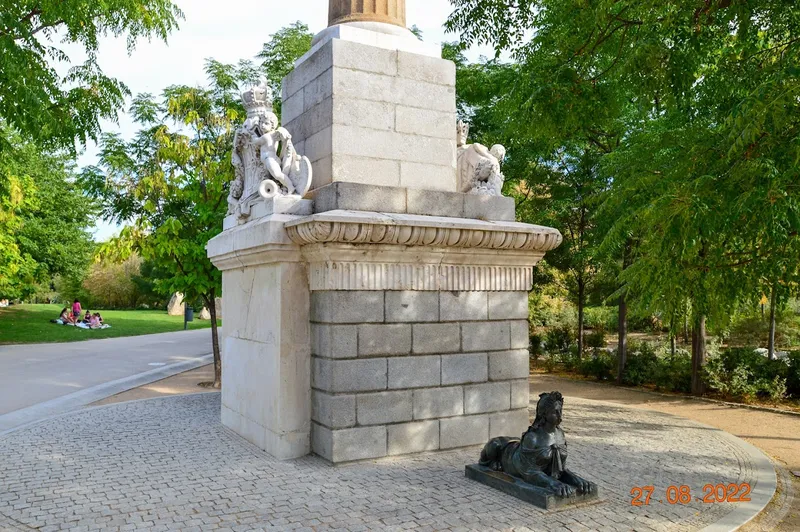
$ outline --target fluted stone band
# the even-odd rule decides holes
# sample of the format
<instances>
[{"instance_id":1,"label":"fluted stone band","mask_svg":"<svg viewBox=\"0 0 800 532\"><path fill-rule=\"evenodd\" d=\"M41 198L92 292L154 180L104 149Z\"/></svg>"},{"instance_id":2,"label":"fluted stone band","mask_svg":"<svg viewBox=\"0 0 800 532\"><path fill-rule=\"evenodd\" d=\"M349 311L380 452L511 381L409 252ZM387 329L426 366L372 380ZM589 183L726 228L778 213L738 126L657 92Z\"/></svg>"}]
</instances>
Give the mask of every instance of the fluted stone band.
<instances>
[{"instance_id":1,"label":"fluted stone band","mask_svg":"<svg viewBox=\"0 0 800 532\"><path fill-rule=\"evenodd\" d=\"M349 22L380 22L405 27L406 19L405 0L329 0L329 26Z\"/></svg>"}]
</instances>

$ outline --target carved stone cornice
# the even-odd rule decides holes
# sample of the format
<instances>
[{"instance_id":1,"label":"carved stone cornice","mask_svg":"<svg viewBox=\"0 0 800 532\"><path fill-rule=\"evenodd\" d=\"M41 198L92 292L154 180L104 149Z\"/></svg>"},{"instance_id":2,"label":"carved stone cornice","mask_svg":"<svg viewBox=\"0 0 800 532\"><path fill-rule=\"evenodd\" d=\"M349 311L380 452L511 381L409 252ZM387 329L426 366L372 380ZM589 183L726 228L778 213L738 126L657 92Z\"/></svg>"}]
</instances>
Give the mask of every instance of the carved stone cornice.
<instances>
[{"instance_id":1,"label":"carved stone cornice","mask_svg":"<svg viewBox=\"0 0 800 532\"><path fill-rule=\"evenodd\" d=\"M250 248L232 251L211 257L212 264L220 270L223 271L267 264L279 263L300 262L302 259L301 254L297 246L282 244L264 244Z\"/></svg>"},{"instance_id":2,"label":"carved stone cornice","mask_svg":"<svg viewBox=\"0 0 800 532\"><path fill-rule=\"evenodd\" d=\"M524 291L530 290L533 278L533 268L544 255L562 242L561 233L551 228L514 222L490 221L417 215L334 210L286 222L288 238L301 247L303 257L308 264L310 290Z\"/></svg>"},{"instance_id":3,"label":"carved stone cornice","mask_svg":"<svg viewBox=\"0 0 800 532\"><path fill-rule=\"evenodd\" d=\"M323 243L380 244L450 248L465 248L546 252L556 248L562 242L562 236L555 228L512 222L501 222L400 214L387 214L337 210L305 217L285 224L290 239L300 245Z\"/></svg>"},{"instance_id":4,"label":"carved stone cornice","mask_svg":"<svg viewBox=\"0 0 800 532\"><path fill-rule=\"evenodd\" d=\"M285 214L274 214L267 217L253 220L243 225L234 225L213 238L206 245L207 254L212 263L219 269L223 271L279 262L298 262L302 260L301 247L294 243L287 237L284 224L299 217Z\"/></svg>"},{"instance_id":5,"label":"carved stone cornice","mask_svg":"<svg viewBox=\"0 0 800 532\"><path fill-rule=\"evenodd\" d=\"M219 269L228 270L281 262L306 262L310 290L528 291L532 285L533 268L543 256L562 241L558 230L540 226L510 222L500 222L403 214L388 214L357 211L335 210L304 217L276 214L228 229L207 243L208 255Z\"/></svg>"}]
</instances>

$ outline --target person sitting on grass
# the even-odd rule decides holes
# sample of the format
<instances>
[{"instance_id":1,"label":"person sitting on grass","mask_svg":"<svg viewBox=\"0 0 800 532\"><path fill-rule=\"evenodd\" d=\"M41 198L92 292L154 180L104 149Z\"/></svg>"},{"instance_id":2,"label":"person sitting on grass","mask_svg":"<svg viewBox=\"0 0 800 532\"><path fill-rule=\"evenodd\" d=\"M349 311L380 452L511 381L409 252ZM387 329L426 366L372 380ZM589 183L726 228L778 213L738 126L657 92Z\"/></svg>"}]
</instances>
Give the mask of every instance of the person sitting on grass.
<instances>
[{"instance_id":1,"label":"person sitting on grass","mask_svg":"<svg viewBox=\"0 0 800 532\"><path fill-rule=\"evenodd\" d=\"M89 321L88 323L90 328L94 329L102 327L99 318L99 314L95 313L90 316Z\"/></svg>"},{"instance_id":2,"label":"person sitting on grass","mask_svg":"<svg viewBox=\"0 0 800 532\"><path fill-rule=\"evenodd\" d=\"M89 310L87 310L82 321L85 323L90 323L91 313Z\"/></svg>"},{"instance_id":3,"label":"person sitting on grass","mask_svg":"<svg viewBox=\"0 0 800 532\"><path fill-rule=\"evenodd\" d=\"M65 307L61 312L60 319L64 325L70 324L75 325L75 319L69 309Z\"/></svg>"}]
</instances>

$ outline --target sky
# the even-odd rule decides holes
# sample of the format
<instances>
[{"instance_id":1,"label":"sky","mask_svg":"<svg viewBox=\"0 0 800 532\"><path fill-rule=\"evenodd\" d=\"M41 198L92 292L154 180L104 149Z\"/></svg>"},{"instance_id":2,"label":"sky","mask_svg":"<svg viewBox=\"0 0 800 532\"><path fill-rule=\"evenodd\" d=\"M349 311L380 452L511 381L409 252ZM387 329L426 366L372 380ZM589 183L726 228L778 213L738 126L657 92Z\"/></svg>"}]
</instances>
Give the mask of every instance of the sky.
<instances>
[{"instance_id":1,"label":"sky","mask_svg":"<svg viewBox=\"0 0 800 532\"><path fill-rule=\"evenodd\" d=\"M186 17L180 24L180 29L173 32L166 43L159 41L140 41L131 55L127 52L125 39L106 38L101 40L98 55L99 64L105 73L124 82L134 94L145 92L157 94L166 86L176 84L201 85L205 83L204 60L211 57L225 63L234 63L242 59L253 59L273 32L298 20L307 24L314 34L327 26L327 0L296 0L288 2L269 0L175 0ZM443 24L452 10L449 0L407 0L407 24L419 26L427 43L437 43L457 40L457 35L445 34ZM137 129L128 116L120 113L119 124L104 121L103 130L109 132L119 132L126 138L131 138ZM95 241L102 241L113 235L120 228L99 220L94 235ZM77 161L80 167L96 163L96 147L91 143ZM489 49L474 49L467 52L467 57L474 60L481 54L489 55ZM80 54L66 46L66 50L77 59Z\"/></svg>"}]
</instances>

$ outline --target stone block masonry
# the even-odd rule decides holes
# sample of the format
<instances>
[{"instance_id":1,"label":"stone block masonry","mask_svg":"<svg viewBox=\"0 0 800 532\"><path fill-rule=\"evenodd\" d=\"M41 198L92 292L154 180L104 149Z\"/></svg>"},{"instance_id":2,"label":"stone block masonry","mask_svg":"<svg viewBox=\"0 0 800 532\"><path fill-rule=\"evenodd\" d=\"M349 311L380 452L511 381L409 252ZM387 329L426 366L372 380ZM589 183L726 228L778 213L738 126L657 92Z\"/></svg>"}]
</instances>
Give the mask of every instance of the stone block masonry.
<instances>
[{"instance_id":1,"label":"stone block masonry","mask_svg":"<svg viewBox=\"0 0 800 532\"><path fill-rule=\"evenodd\" d=\"M456 122L455 64L442 58L440 47L418 41L403 23L404 0L365 2L331 0L332 25L315 36L311 47L282 81L282 126L288 130L301 164L288 173L302 182L303 198L282 196L262 201L254 194L260 174L249 171L244 184L237 174L223 233L208 241L208 256L223 273L225 307L234 313L223 333L222 423L275 457L294 458L312 451L335 463L481 444L493 434L520 435L528 423L527 297L536 264L563 240L557 229L515 222L515 199L501 196L500 148L489 154L466 138L466 127ZM268 108L265 89L254 89L242 95L250 118ZM243 169L248 170L249 155L242 153Z\"/></svg>"},{"instance_id":2,"label":"stone block masonry","mask_svg":"<svg viewBox=\"0 0 800 532\"><path fill-rule=\"evenodd\" d=\"M314 291L311 296L312 366L312 451L335 463L475 445L497 435L519 436L528 424L528 349L511 347L522 344L519 335L525 322L522 310L527 311L528 292L344 291Z\"/></svg>"},{"instance_id":3,"label":"stone block masonry","mask_svg":"<svg viewBox=\"0 0 800 532\"><path fill-rule=\"evenodd\" d=\"M455 99L455 65L450 61L394 49L385 49L341 39L332 39L317 48L301 60L282 83L283 108L282 123L292 134L295 146L311 160L313 168L312 190L334 182L346 182L456 192Z\"/></svg>"},{"instance_id":4,"label":"stone block masonry","mask_svg":"<svg viewBox=\"0 0 800 532\"><path fill-rule=\"evenodd\" d=\"M313 201L313 213L322 213L336 210L365 211L474 219L515 222L515 203L513 197L477 195L455 192L363 184L338 181L312 190L308 195Z\"/></svg>"},{"instance_id":5,"label":"stone block masonry","mask_svg":"<svg viewBox=\"0 0 800 532\"><path fill-rule=\"evenodd\" d=\"M527 296L535 263L562 239L556 230L510 222L338 209L305 217L275 213L227 229L208 243L208 254L222 271L225 308L231 310L230 325L222 331L223 360L222 423L277 458L296 458L313 450L330 461L340 462L471 445L491 434L521 435L527 419Z\"/></svg>"}]
</instances>

